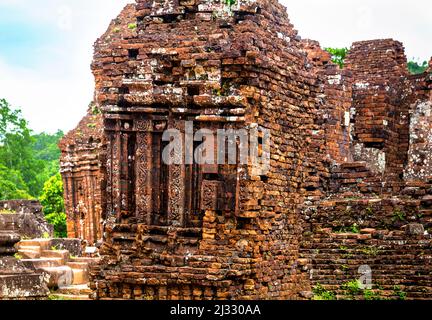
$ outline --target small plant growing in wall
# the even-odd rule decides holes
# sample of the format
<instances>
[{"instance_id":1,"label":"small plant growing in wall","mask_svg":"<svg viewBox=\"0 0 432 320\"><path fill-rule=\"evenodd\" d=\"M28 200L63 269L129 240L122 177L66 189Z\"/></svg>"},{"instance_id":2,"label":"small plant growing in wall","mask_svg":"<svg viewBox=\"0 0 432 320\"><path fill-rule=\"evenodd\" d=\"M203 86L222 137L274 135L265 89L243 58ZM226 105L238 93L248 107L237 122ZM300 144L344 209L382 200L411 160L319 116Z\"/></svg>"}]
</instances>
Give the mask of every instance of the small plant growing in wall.
<instances>
[{"instance_id":1,"label":"small plant growing in wall","mask_svg":"<svg viewBox=\"0 0 432 320\"><path fill-rule=\"evenodd\" d=\"M360 230L357 224L355 222L352 226L348 227L341 227L337 228L335 232L338 233L352 233L359 234L360 232Z\"/></svg>"},{"instance_id":2,"label":"small plant growing in wall","mask_svg":"<svg viewBox=\"0 0 432 320\"><path fill-rule=\"evenodd\" d=\"M128 24L128 29L132 30L136 30L137 26L137 24L135 23L132 23Z\"/></svg>"},{"instance_id":3,"label":"small plant growing in wall","mask_svg":"<svg viewBox=\"0 0 432 320\"><path fill-rule=\"evenodd\" d=\"M15 214L16 212L16 211L4 209L1 209L0 212L0 214Z\"/></svg>"},{"instance_id":4,"label":"small plant growing in wall","mask_svg":"<svg viewBox=\"0 0 432 320\"><path fill-rule=\"evenodd\" d=\"M24 258L18 253L17 252L14 256L15 259L20 260Z\"/></svg>"},{"instance_id":5,"label":"small plant growing in wall","mask_svg":"<svg viewBox=\"0 0 432 320\"><path fill-rule=\"evenodd\" d=\"M368 216L372 216L374 215L374 211L372 207L367 207L366 209L366 213Z\"/></svg>"},{"instance_id":6,"label":"small plant growing in wall","mask_svg":"<svg viewBox=\"0 0 432 320\"><path fill-rule=\"evenodd\" d=\"M342 289L346 291L346 296L353 300L359 295L363 292L362 291L360 281L356 280L355 280L342 284Z\"/></svg>"},{"instance_id":7,"label":"small plant growing in wall","mask_svg":"<svg viewBox=\"0 0 432 320\"><path fill-rule=\"evenodd\" d=\"M229 5L227 6L231 7L237 3L237 0L224 0L226 5Z\"/></svg>"},{"instance_id":8,"label":"small plant growing in wall","mask_svg":"<svg viewBox=\"0 0 432 320\"><path fill-rule=\"evenodd\" d=\"M351 226L351 230L349 230L353 233L359 234L360 232L360 230L357 224L356 223Z\"/></svg>"},{"instance_id":9,"label":"small plant growing in wall","mask_svg":"<svg viewBox=\"0 0 432 320\"><path fill-rule=\"evenodd\" d=\"M329 291L325 289L322 285L318 283L313 289L313 293L314 295L313 300L336 300L336 296L334 292Z\"/></svg>"},{"instance_id":10,"label":"small plant growing in wall","mask_svg":"<svg viewBox=\"0 0 432 320\"><path fill-rule=\"evenodd\" d=\"M380 294L374 291L367 289L363 291L363 294L364 300L383 300L383 299Z\"/></svg>"},{"instance_id":11,"label":"small plant growing in wall","mask_svg":"<svg viewBox=\"0 0 432 320\"><path fill-rule=\"evenodd\" d=\"M91 112L93 115L97 115L101 114L101 111L96 105L92 105L91 108Z\"/></svg>"},{"instance_id":12,"label":"small plant growing in wall","mask_svg":"<svg viewBox=\"0 0 432 320\"><path fill-rule=\"evenodd\" d=\"M398 297L398 300L406 300L407 294L406 292L402 291L400 286L394 286L393 291L394 289L394 295Z\"/></svg>"},{"instance_id":13,"label":"small plant growing in wall","mask_svg":"<svg viewBox=\"0 0 432 320\"><path fill-rule=\"evenodd\" d=\"M349 248L344 246L340 246L339 249L340 250L345 253L342 254L343 259L349 259L353 257L353 255L350 251Z\"/></svg>"},{"instance_id":14,"label":"small plant growing in wall","mask_svg":"<svg viewBox=\"0 0 432 320\"><path fill-rule=\"evenodd\" d=\"M397 211L394 211L392 221L394 222L399 221L404 222L402 221L406 221L406 213L403 212L399 210L395 210Z\"/></svg>"},{"instance_id":15,"label":"small plant growing in wall","mask_svg":"<svg viewBox=\"0 0 432 320\"><path fill-rule=\"evenodd\" d=\"M341 268L341 270L345 272L349 270L350 269L348 265L342 265Z\"/></svg>"},{"instance_id":16,"label":"small plant growing in wall","mask_svg":"<svg viewBox=\"0 0 432 320\"><path fill-rule=\"evenodd\" d=\"M376 247L372 246L370 247L366 247L361 250L361 251L363 254L373 256L377 256L379 253L379 249Z\"/></svg>"}]
</instances>

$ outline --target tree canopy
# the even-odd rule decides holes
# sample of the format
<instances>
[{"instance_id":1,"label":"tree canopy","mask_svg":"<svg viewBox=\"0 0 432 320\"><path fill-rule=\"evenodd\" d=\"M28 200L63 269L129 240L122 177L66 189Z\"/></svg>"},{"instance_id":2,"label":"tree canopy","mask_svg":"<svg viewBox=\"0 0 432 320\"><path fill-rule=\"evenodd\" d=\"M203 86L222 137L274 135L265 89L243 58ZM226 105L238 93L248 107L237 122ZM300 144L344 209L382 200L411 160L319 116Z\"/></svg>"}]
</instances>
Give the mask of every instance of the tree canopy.
<instances>
[{"instance_id":1,"label":"tree canopy","mask_svg":"<svg viewBox=\"0 0 432 320\"><path fill-rule=\"evenodd\" d=\"M422 63L417 62L417 61L412 60L408 62L408 69L410 73L414 75L423 73L427 70L428 66L428 62L426 61L425 61Z\"/></svg>"},{"instance_id":2,"label":"tree canopy","mask_svg":"<svg viewBox=\"0 0 432 320\"><path fill-rule=\"evenodd\" d=\"M33 198L29 195L27 186L26 185L22 178L21 173L14 170L9 169L0 163L0 200L21 199L29 199Z\"/></svg>"},{"instance_id":3,"label":"tree canopy","mask_svg":"<svg viewBox=\"0 0 432 320\"><path fill-rule=\"evenodd\" d=\"M63 185L62 180L60 173L58 173L45 182L42 194L40 198L41 204L43 205L46 218L49 223L54 225L54 232L56 237L67 237L66 219L66 215L64 212Z\"/></svg>"},{"instance_id":4,"label":"tree canopy","mask_svg":"<svg viewBox=\"0 0 432 320\"><path fill-rule=\"evenodd\" d=\"M59 165L60 151L58 147L59 140L64 136L63 132L59 131L54 134L43 133L35 134L28 128L28 123L24 118L20 109L13 109L6 100L0 98L0 200L29 199L35 199L40 198L48 222L54 225L56 237L66 237L66 216L64 212L63 193L63 187L61 177L59 173Z\"/></svg>"},{"instance_id":5,"label":"tree canopy","mask_svg":"<svg viewBox=\"0 0 432 320\"><path fill-rule=\"evenodd\" d=\"M57 145L64 133L60 131L53 135L45 133L35 134L28 128L28 123L23 117L20 109L12 109L6 100L0 99L0 171L5 180L2 181L13 183L17 189L22 191L28 195L27 197L37 198L41 195L44 184L49 178L59 172L59 163L60 151ZM13 193L8 196L1 195L2 198L8 198L13 197ZM6 194L1 189L0 194Z\"/></svg>"}]
</instances>

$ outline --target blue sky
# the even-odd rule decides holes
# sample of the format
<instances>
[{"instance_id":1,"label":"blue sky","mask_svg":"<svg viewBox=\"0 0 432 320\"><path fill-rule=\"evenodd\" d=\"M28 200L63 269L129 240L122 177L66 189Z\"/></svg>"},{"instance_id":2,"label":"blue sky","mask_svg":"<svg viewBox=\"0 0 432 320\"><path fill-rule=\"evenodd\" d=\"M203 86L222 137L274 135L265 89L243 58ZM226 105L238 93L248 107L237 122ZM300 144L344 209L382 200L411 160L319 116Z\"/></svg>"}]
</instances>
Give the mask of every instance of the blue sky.
<instances>
[{"instance_id":1,"label":"blue sky","mask_svg":"<svg viewBox=\"0 0 432 320\"><path fill-rule=\"evenodd\" d=\"M93 96L94 81L90 69L94 42L106 29L109 23L129 1L113 0L38 0L37 2L28 0L0 0L0 97L5 98L14 106L20 106L25 117L29 120L31 128L38 132L42 131L55 132L58 128L66 131L72 129L80 120Z\"/></svg>"},{"instance_id":2,"label":"blue sky","mask_svg":"<svg viewBox=\"0 0 432 320\"><path fill-rule=\"evenodd\" d=\"M53 132L58 129L69 130L75 126L84 114L89 103L92 99L94 82L90 69L94 42L106 29L109 23L130 0L40 0L36 1L24 0L0 0L0 98L5 98L15 106L20 106L34 131L46 131ZM335 47L350 46L352 41L391 37L404 42L407 50L407 56L428 60L432 54L432 1L416 0L367 0L357 1L335 0L280 0L286 6L292 22L303 38L309 38L320 41L322 45Z\"/></svg>"},{"instance_id":3,"label":"blue sky","mask_svg":"<svg viewBox=\"0 0 432 320\"><path fill-rule=\"evenodd\" d=\"M15 65L21 65L29 67L39 62L42 57L36 54L29 56L27 51L40 46L46 45L50 42L56 41L54 32L50 32L47 26L39 25L29 22L23 17L19 15L19 10L13 9L7 10L9 9L0 6L0 34L1 54L7 63Z\"/></svg>"}]
</instances>

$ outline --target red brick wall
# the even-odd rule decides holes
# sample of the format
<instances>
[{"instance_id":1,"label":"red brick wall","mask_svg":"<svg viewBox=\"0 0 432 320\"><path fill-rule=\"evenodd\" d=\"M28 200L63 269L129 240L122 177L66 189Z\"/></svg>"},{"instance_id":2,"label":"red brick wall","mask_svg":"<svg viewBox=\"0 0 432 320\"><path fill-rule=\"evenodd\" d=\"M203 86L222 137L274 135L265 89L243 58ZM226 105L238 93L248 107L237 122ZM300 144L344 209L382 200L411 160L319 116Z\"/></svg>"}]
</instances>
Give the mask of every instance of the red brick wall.
<instances>
[{"instance_id":1,"label":"red brick wall","mask_svg":"<svg viewBox=\"0 0 432 320\"><path fill-rule=\"evenodd\" d=\"M89 242L89 244L94 244L103 239L102 214L102 174L101 170L103 155L104 143L102 140L102 117L99 110L93 105L91 105L87 114L80 122L77 127L66 135L61 141L59 145L62 152L60 161L62 178L63 177L65 206L67 217L68 238L80 238Z\"/></svg>"}]
</instances>

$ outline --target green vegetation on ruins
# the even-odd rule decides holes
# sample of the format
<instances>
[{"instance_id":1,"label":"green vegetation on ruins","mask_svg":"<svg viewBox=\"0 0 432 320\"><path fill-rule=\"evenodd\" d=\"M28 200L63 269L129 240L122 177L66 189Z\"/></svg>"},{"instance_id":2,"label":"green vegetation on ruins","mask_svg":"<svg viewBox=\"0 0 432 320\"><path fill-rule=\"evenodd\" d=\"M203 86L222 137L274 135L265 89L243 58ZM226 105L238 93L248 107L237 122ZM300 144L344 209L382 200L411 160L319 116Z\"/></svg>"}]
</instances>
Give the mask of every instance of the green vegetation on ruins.
<instances>
[{"instance_id":1,"label":"green vegetation on ruins","mask_svg":"<svg viewBox=\"0 0 432 320\"><path fill-rule=\"evenodd\" d=\"M318 283L313 289L313 300L406 300L407 296L406 292L403 291L400 286L394 286L392 292L391 290L390 295L384 295L383 288L376 284L374 289L367 289L362 287L359 280L354 280L342 284L339 288L338 293L325 289L324 286Z\"/></svg>"}]
</instances>

